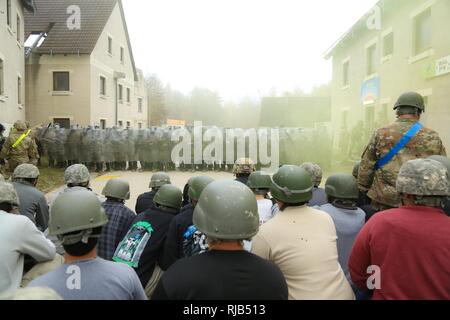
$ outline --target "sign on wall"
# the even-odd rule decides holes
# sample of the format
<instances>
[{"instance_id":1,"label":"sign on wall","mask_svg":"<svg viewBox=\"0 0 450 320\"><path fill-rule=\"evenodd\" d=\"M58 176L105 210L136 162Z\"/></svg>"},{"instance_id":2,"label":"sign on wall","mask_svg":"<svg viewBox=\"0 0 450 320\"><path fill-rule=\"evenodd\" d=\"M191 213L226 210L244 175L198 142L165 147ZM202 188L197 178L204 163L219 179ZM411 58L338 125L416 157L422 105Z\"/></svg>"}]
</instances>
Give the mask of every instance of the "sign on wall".
<instances>
[{"instance_id":1,"label":"sign on wall","mask_svg":"<svg viewBox=\"0 0 450 320\"><path fill-rule=\"evenodd\" d=\"M361 102L364 106L373 104L379 99L380 95L380 77L377 77L370 79L363 82L361 88Z\"/></svg>"},{"instance_id":2,"label":"sign on wall","mask_svg":"<svg viewBox=\"0 0 450 320\"><path fill-rule=\"evenodd\" d=\"M432 78L437 77L448 74L450 73L450 56L449 56L433 61L426 65L426 71L425 69L426 78Z\"/></svg>"}]
</instances>

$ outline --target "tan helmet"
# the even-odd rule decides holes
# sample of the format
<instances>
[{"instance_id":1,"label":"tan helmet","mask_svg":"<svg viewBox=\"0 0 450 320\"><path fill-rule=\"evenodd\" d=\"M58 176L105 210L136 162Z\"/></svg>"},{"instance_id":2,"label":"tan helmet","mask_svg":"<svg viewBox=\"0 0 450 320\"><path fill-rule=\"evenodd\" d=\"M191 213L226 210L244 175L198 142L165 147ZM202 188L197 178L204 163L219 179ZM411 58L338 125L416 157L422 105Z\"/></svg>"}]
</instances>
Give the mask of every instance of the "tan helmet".
<instances>
[{"instance_id":1,"label":"tan helmet","mask_svg":"<svg viewBox=\"0 0 450 320\"><path fill-rule=\"evenodd\" d=\"M17 193L13 185L9 183L4 182L0 182L0 203L5 203L13 205L11 206L17 206L17 208L20 204L19 198Z\"/></svg>"},{"instance_id":2,"label":"tan helmet","mask_svg":"<svg viewBox=\"0 0 450 320\"><path fill-rule=\"evenodd\" d=\"M85 165L81 164L76 164L67 168L64 175L65 182L67 185L70 184L81 184L86 183L90 181L90 174L88 169Z\"/></svg>"},{"instance_id":3,"label":"tan helmet","mask_svg":"<svg viewBox=\"0 0 450 320\"><path fill-rule=\"evenodd\" d=\"M14 170L13 175L13 179L34 179L38 178L40 174L39 169L35 166L31 164L21 164Z\"/></svg>"},{"instance_id":4,"label":"tan helmet","mask_svg":"<svg viewBox=\"0 0 450 320\"><path fill-rule=\"evenodd\" d=\"M249 158L239 158L235 163L233 168L233 172L235 175L238 174L249 174L249 175L256 170L254 162Z\"/></svg>"}]
</instances>

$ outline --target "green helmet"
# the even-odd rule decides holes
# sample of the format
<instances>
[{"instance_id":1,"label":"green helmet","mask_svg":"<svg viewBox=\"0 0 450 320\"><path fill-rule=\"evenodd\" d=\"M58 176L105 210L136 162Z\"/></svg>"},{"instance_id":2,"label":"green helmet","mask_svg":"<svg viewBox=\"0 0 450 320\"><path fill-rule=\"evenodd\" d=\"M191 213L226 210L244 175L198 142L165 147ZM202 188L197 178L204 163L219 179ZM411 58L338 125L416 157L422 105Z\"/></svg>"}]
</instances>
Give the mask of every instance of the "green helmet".
<instances>
[{"instance_id":1,"label":"green helmet","mask_svg":"<svg viewBox=\"0 0 450 320\"><path fill-rule=\"evenodd\" d=\"M20 204L19 198L17 193L13 185L9 183L4 182L0 182L0 203L5 203L13 205L11 206L17 206L17 208Z\"/></svg>"},{"instance_id":2,"label":"green helmet","mask_svg":"<svg viewBox=\"0 0 450 320\"><path fill-rule=\"evenodd\" d=\"M157 172L152 175L151 180L149 186L151 188L159 188L167 184L171 184L170 178L169 175L164 172Z\"/></svg>"},{"instance_id":3,"label":"green helmet","mask_svg":"<svg viewBox=\"0 0 450 320\"><path fill-rule=\"evenodd\" d=\"M102 206L96 195L92 192L87 190L77 190L63 193L56 198L51 207L49 223L49 233L53 236L58 236L63 244L69 245L77 243L81 241L85 243L92 237L99 237L91 234L93 229L107 224L108 219ZM80 233L67 235L78 231Z\"/></svg>"},{"instance_id":4,"label":"green helmet","mask_svg":"<svg viewBox=\"0 0 450 320\"><path fill-rule=\"evenodd\" d=\"M13 179L18 179L22 178L23 179L34 179L38 178L40 174L39 169L35 166L31 164L22 164L17 167L16 168L13 173Z\"/></svg>"},{"instance_id":5,"label":"green helmet","mask_svg":"<svg viewBox=\"0 0 450 320\"><path fill-rule=\"evenodd\" d=\"M438 161L427 159L417 159L406 162L401 168L396 183L397 193L403 194L431 197L444 197L450 195L450 187L449 174L445 166Z\"/></svg>"},{"instance_id":6,"label":"green helmet","mask_svg":"<svg viewBox=\"0 0 450 320\"><path fill-rule=\"evenodd\" d=\"M102 192L103 195L107 197L125 200L129 200L130 198L130 186L128 182L124 180L120 179L112 179L107 182Z\"/></svg>"},{"instance_id":7,"label":"green helmet","mask_svg":"<svg viewBox=\"0 0 450 320\"><path fill-rule=\"evenodd\" d=\"M312 182L315 187L317 187L321 184L323 175L323 172L321 168L318 164L313 163L309 163L307 162L308 163L304 163L299 167L305 170L310 174L312 178Z\"/></svg>"},{"instance_id":8,"label":"green helmet","mask_svg":"<svg viewBox=\"0 0 450 320\"><path fill-rule=\"evenodd\" d=\"M327 179L325 187L325 193L329 196L339 199L351 199L358 200L359 196L359 191L356 179L352 175L348 174L335 174Z\"/></svg>"},{"instance_id":9,"label":"green helmet","mask_svg":"<svg viewBox=\"0 0 450 320\"><path fill-rule=\"evenodd\" d=\"M404 106L413 107L417 108L423 112L425 112L425 108L424 99L421 95L415 92L409 92L402 94L398 99L394 107L394 110Z\"/></svg>"},{"instance_id":10,"label":"green helmet","mask_svg":"<svg viewBox=\"0 0 450 320\"><path fill-rule=\"evenodd\" d=\"M210 183L203 192L194 210L193 221L195 226L204 234L209 237L226 240L240 240L252 238L258 232L259 226L259 217L256 199L252 191L246 186L240 182L228 180L223 180Z\"/></svg>"},{"instance_id":11,"label":"green helmet","mask_svg":"<svg viewBox=\"0 0 450 320\"><path fill-rule=\"evenodd\" d=\"M446 167L450 177L450 159L444 156L436 155L433 156L429 157L428 159L434 160L439 162L445 166Z\"/></svg>"},{"instance_id":12,"label":"green helmet","mask_svg":"<svg viewBox=\"0 0 450 320\"><path fill-rule=\"evenodd\" d=\"M249 158L239 158L235 163L233 169L233 173L236 174L250 174L255 171L255 165L253 161Z\"/></svg>"},{"instance_id":13,"label":"green helmet","mask_svg":"<svg viewBox=\"0 0 450 320\"><path fill-rule=\"evenodd\" d=\"M170 208L179 210L182 205L182 191L175 186L170 184L166 184L159 189L155 195L153 200L155 204Z\"/></svg>"},{"instance_id":14,"label":"green helmet","mask_svg":"<svg viewBox=\"0 0 450 320\"><path fill-rule=\"evenodd\" d=\"M258 172L253 172L249 177L247 183L247 185L250 189L255 190L265 190L263 189L269 190L271 185L271 176L260 171L256 171Z\"/></svg>"},{"instance_id":15,"label":"green helmet","mask_svg":"<svg viewBox=\"0 0 450 320\"><path fill-rule=\"evenodd\" d=\"M198 176L190 179L188 183L189 187L188 192L189 199L196 201L199 199L202 192L205 188L205 187L215 180L211 178L206 176Z\"/></svg>"},{"instance_id":16,"label":"green helmet","mask_svg":"<svg viewBox=\"0 0 450 320\"><path fill-rule=\"evenodd\" d=\"M88 169L85 165L81 164L76 164L67 168L64 175L65 182L67 185L70 184L79 184L88 183L90 180L90 174Z\"/></svg>"},{"instance_id":17,"label":"green helmet","mask_svg":"<svg viewBox=\"0 0 450 320\"><path fill-rule=\"evenodd\" d=\"M356 162L353 168L352 174L354 178L355 177L357 179L359 174L359 170L361 162L362 161L357 161L359 162Z\"/></svg>"},{"instance_id":18,"label":"green helmet","mask_svg":"<svg viewBox=\"0 0 450 320\"><path fill-rule=\"evenodd\" d=\"M272 178L270 191L273 198L288 204L304 203L312 199L312 192L313 186L311 176L306 170L294 165L285 165L278 170L273 176Z\"/></svg>"}]
</instances>

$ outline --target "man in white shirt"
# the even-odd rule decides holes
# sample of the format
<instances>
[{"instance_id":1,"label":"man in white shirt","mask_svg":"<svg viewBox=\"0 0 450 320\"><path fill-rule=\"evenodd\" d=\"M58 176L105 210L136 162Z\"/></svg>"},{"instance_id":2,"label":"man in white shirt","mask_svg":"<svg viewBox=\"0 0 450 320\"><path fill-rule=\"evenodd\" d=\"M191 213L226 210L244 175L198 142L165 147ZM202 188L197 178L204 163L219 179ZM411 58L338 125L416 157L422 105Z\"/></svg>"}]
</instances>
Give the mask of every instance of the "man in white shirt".
<instances>
[{"instance_id":1,"label":"man in white shirt","mask_svg":"<svg viewBox=\"0 0 450 320\"><path fill-rule=\"evenodd\" d=\"M51 241L47 240L42 232L38 230L31 220L24 216L20 215L18 208L19 204L18 196L12 184L0 182L0 296L7 296L15 292L19 287L23 276L24 260L24 254L29 255L37 261L41 262L53 260L55 256L55 247Z\"/></svg>"}]
</instances>

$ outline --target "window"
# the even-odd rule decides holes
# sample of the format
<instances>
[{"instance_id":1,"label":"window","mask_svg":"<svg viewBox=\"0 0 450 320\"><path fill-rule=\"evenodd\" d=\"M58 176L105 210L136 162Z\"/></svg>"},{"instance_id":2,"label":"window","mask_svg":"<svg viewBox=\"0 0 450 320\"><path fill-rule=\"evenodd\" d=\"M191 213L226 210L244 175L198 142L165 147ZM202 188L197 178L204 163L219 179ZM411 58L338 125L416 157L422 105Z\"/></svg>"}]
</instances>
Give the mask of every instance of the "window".
<instances>
[{"instance_id":1,"label":"window","mask_svg":"<svg viewBox=\"0 0 450 320\"><path fill-rule=\"evenodd\" d=\"M53 91L70 91L70 87L69 72L53 72Z\"/></svg>"},{"instance_id":2,"label":"window","mask_svg":"<svg viewBox=\"0 0 450 320\"><path fill-rule=\"evenodd\" d=\"M131 128L131 123L132 122L128 121L125 123L127 124L127 128Z\"/></svg>"},{"instance_id":3,"label":"window","mask_svg":"<svg viewBox=\"0 0 450 320\"><path fill-rule=\"evenodd\" d=\"M431 8L429 8L414 19L414 55L418 55L422 53L431 48L431 39L432 35L431 20Z\"/></svg>"},{"instance_id":4,"label":"window","mask_svg":"<svg viewBox=\"0 0 450 320\"><path fill-rule=\"evenodd\" d=\"M19 15L17 15L16 31L17 33L16 38L19 43L21 43L21 19Z\"/></svg>"},{"instance_id":5,"label":"window","mask_svg":"<svg viewBox=\"0 0 450 320\"><path fill-rule=\"evenodd\" d=\"M121 129L123 126L123 121L118 121L118 125Z\"/></svg>"},{"instance_id":6,"label":"window","mask_svg":"<svg viewBox=\"0 0 450 320\"><path fill-rule=\"evenodd\" d=\"M376 61L376 44L374 44L366 49L366 57L367 67L366 74L367 76L371 75L375 73Z\"/></svg>"},{"instance_id":7,"label":"window","mask_svg":"<svg viewBox=\"0 0 450 320\"><path fill-rule=\"evenodd\" d=\"M343 87L347 87L349 84L349 61L346 61L343 65Z\"/></svg>"},{"instance_id":8,"label":"window","mask_svg":"<svg viewBox=\"0 0 450 320\"><path fill-rule=\"evenodd\" d=\"M138 98L138 113L142 113L143 109L142 110L143 104L143 100L142 98Z\"/></svg>"},{"instance_id":9,"label":"window","mask_svg":"<svg viewBox=\"0 0 450 320\"><path fill-rule=\"evenodd\" d=\"M10 27L12 27L12 21L11 4L11 0L7 0L6 6L7 6L6 10L7 18L7 25Z\"/></svg>"},{"instance_id":10,"label":"window","mask_svg":"<svg viewBox=\"0 0 450 320\"><path fill-rule=\"evenodd\" d=\"M110 37L108 37L108 52L111 56L113 52L113 43L112 45L113 39Z\"/></svg>"},{"instance_id":11,"label":"window","mask_svg":"<svg viewBox=\"0 0 450 320\"><path fill-rule=\"evenodd\" d=\"M127 103L130 103L131 101L131 92L130 88L127 88L126 92L127 90Z\"/></svg>"},{"instance_id":12,"label":"window","mask_svg":"<svg viewBox=\"0 0 450 320\"><path fill-rule=\"evenodd\" d=\"M142 129L142 123L138 123L138 129Z\"/></svg>"},{"instance_id":13,"label":"window","mask_svg":"<svg viewBox=\"0 0 450 320\"><path fill-rule=\"evenodd\" d=\"M118 87L118 99L119 101L123 101L123 87L120 83Z\"/></svg>"},{"instance_id":14,"label":"window","mask_svg":"<svg viewBox=\"0 0 450 320\"><path fill-rule=\"evenodd\" d=\"M120 60L123 65L124 62L124 49L122 46L120 49Z\"/></svg>"},{"instance_id":15,"label":"window","mask_svg":"<svg viewBox=\"0 0 450 320\"><path fill-rule=\"evenodd\" d=\"M22 80L20 76L17 79L18 96L18 104L21 105L22 103Z\"/></svg>"},{"instance_id":16,"label":"window","mask_svg":"<svg viewBox=\"0 0 450 320\"><path fill-rule=\"evenodd\" d=\"M383 57L389 56L393 54L394 52L394 34L391 32L383 38Z\"/></svg>"},{"instance_id":17,"label":"window","mask_svg":"<svg viewBox=\"0 0 450 320\"><path fill-rule=\"evenodd\" d=\"M68 118L54 118L54 123L57 124L62 128L66 129L70 129L70 119Z\"/></svg>"},{"instance_id":18,"label":"window","mask_svg":"<svg viewBox=\"0 0 450 320\"><path fill-rule=\"evenodd\" d=\"M3 96L4 94L4 62L1 58L0 60L0 96Z\"/></svg>"},{"instance_id":19,"label":"window","mask_svg":"<svg viewBox=\"0 0 450 320\"><path fill-rule=\"evenodd\" d=\"M106 120L105 119L101 119L100 122L100 128L102 129L106 129Z\"/></svg>"},{"instance_id":20,"label":"window","mask_svg":"<svg viewBox=\"0 0 450 320\"><path fill-rule=\"evenodd\" d=\"M100 95L101 95L105 96L106 94L106 78L102 76L100 76Z\"/></svg>"}]
</instances>

